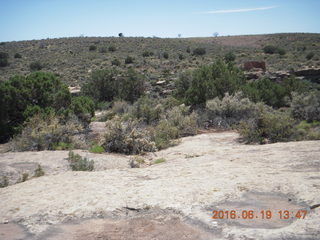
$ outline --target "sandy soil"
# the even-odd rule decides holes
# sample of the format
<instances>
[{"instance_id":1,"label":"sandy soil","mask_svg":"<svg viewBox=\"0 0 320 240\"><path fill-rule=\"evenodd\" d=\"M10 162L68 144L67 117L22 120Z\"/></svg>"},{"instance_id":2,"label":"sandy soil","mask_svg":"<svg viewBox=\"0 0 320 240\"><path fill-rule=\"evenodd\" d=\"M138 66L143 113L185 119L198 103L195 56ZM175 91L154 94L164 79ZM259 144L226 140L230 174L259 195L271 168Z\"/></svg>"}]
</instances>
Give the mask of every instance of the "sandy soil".
<instances>
[{"instance_id":1,"label":"sandy soil","mask_svg":"<svg viewBox=\"0 0 320 240\"><path fill-rule=\"evenodd\" d=\"M143 239L145 219L149 219L155 234L151 239L185 239L179 235L170 235L166 238L157 237L157 231L170 231L170 219L174 218L174 214L178 215L180 220L175 223L191 235L188 239L198 239L208 232L214 237L204 237L208 239L316 239L320 234L320 208L310 210L309 206L320 202L320 141L312 141L281 143L265 145L243 145L237 142L238 135L233 132L224 132L220 133L208 133L182 139L181 143L177 146L145 156L149 160L165 158L166 162L149 167L137 169L110 169L93 172L62 172L38 178L0 189L0 223L17 223L24 228L33 239L38 239L41 234L52 231L53 226L61 226L61 234L70 234L73 230L60 225L89 218L88 222L81 221L77 224L83 224L92 230L90 219L100 218L105 221L93 223L99 226L109 226L114 223L118 230L124 224L130 223L128 212L135 212L135 219L140 235L133 228L129 231L139 235L135 239ZM237 210L235 211L252 210L256 212L257 221L241 218L228 221L224 219L212 219L212 210ZM156 209L173 211L160 216L167 216L168 221L154 221L154 217L146 218L147 214L155 213ZM274 213L271 219L262 220L258 213L263 210L270 210ZM280 210L288 210L291 214L289 220L280 220L278 214ZM102 227L95 236L101 233L102 239L118 239L108 237L108 227ZM308 211L305 219L297 219L294 215L299 209ZM44 162L51 156L53 152L40 152ZM1 159L7 159L13 153L3 153ZM88 230L86 239L95 239ZM169 224L167 228L155 227L161 224ZM50 239L48 235L43 235L45 239ZM128 230L123 230L119 232L123 234ZM69 239L76 239L73 234Z\"/></svg>"}]
</instances>

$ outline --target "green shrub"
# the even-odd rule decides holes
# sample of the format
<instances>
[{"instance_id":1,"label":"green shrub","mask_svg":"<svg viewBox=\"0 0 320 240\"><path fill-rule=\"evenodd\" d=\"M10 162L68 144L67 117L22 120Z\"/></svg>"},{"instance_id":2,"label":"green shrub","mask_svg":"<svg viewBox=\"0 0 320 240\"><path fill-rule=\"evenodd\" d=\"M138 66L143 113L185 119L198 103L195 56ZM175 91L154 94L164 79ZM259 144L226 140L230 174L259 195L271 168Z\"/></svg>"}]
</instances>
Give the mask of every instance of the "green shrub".
<instances>
[{"instance_id":1,"label":"green shrub","mask_svg":"<svg viewBox=\"0 0 320 240\"><path fill-rule=\"evenodd\" d=\"M60 117L56 116L53 112L49 114L40 114L36 115L31 118L26 122L21 134L13 138L11 142L12 150L15 151L34 151L49 150L53 150L62 142L70 145L73 141L73 136L81 131L82 131L82 125L76 120L62 121Z\"/></svg>"},{"instance_id":2,"label":"green shrub","mask_svg":"<svg viewBox=\"0 0 320 240\"><path fill-rule=\"evenodd\" d=\"M125 64L132 64L134 62L134 58L130 56L127 56L125 60Z\"/></svg>"},{"instance_id":3,"label":"green shrub","mask_svg":"<svg viewBox=\"0 0 320 240\"><path fill-rule=\"evenodd\" d=\"M206 50L203 48L195 48L193 51L193 55L197 56L201 56L206 54Z\"/></svg>"},{"instance_id":4,"label":"green shrub","mask_svg":"<svg viewBox=\"0 0 320 240\"><path fill-rule=\"evenodd\" d=\"M166 159L164 158L158 158L160 159L156 159L154 162L154 164L158 164L166 162Z\"/></svg>"},{"instance_id":5,"label":"green shrub","mask_svg":"<svg viewBox=\"0 0 320 240\"><path fill-rule=\"evenodd\" d=\"M242 122L239 127L240 134L244 140L248 143L258 142L259 143L268 143L268 142L272 143L282 141L289 141L292 137L293 133L294 121L288 113L277 111L268 111L262 110L259 114L257 118L251 121L246 122Z\"/></svg>"},{"instance_id":6,"label":"green shrub","mask_svg":"<svg viewBox=\"0 0 320 240\"><path fill-rule=\"evenodd\" d=\"M93 100L89 97L85 96L75 96L77 97L72 97L72 99L71 103L69 107L70 111L76 115L79 119L81 122L86 124L90 122L90 119L94 116L95 108L95 104Z\"/></svg>"},{"instance_id":7,"label":"green shrub","mask_svg":"<svg viewBox=\"0 0 320 240\"><path fill-rule=\"evenodd\" d=\"M278 48L272 45L268 45L263 48L264 53L269 54L274 54L278 52Z\"/></svg>"},{"instance_id":8,"label":"green shrub","mask_svg":"<svg viewBox=\"0 0 320 240\"><path fill-rule=\"evenodd\" d=\"M35 169L34 176L35 177L40 177L45 175L45 173L40 164L37 165L39 166Z\"/></svg>"},{"instance_id":9,"label":"green shrub","mask_svg":"<svg viewBox=\"0 0 320 240\"><path fill-rule=\"evenodd\" d=\"M239 92L233 95L229 95L228 93L224 96L222 100L218 98L213 99L206 102L206 107L205 112L206 114L205 119L209 127L210 126L226 128L229 128L240 123L242 121L247 121L250 119L255 118L258 113L259 108L256 104L252 102L247 98L243 97L242 93Z\"/></svg>"},{"instance_id":10,"label":"green shrub","mask_svg":"<svg viewBox=\"0 0 320 240\"><path fill-rule=\"evenodd\" d=\"M166 118L168 122L171 126L176 127L178 131L178 137L182 137L186 136L195 135L197 132L197 114L193 112L190 115L190 107L188 107L183 104L184 105L176 106L166 112Z\"/></svg>"},{"instance_id":11,"label":"green shrub","mask_svg":"<svg viewBox=\"0 0 320 240\"><path fill-rule=\"evenodd\" d=\"M312 52L311 52L307 54L306 57L307 60L311 60L314 56L315 54Z\"/></svg>"},{"instance_id":12,"label":"green shrub","mask_svg":"<svg viewBox=\"0 0 320 240\"><path fill-rule=\"evenodd\" d=\"M90 45L89 47L89 51L96 51L97 50L97 46L95 45Z\"/></svg>"},{"instance_id":13,"label":"green shrub","mask_svg":"<svg viewBox=\"0 0 320 240\"><path fill-rule=\"evenodd\" d=\"M235 61L236 57L236 55L232 52L228 52L224 57L225 61L227 62L231 62Z\"/></svg>"},{"instance_id":14,"label":"green shrub","mask_svg":"<svg viewBox=\"0 0 320 240\"><path fill-rule=\"evenodd\" d=\"M6 176L2 176L2 178L0 184L0 188L3 188L8 186L9 184L8 177Z\"/></svg>"},{"instance_id":15,"label":"green shrub","mask_svg":"<svg viewBox=\"0 0 320 240\"><path fill-rule=\"evenodd\" d=\"M293 135L293 139L296 140L320 140L320 122L318 121L309 122L305 121L301 121L300 123L295 126Z\"/></svg>"},{"instance_id":16,"label":"green shrub","mask_svg":"<svg viewBox=\"0 0 320 240\"><path fill-rule=\"evenodd\" d=\"M75 152L69 151L68 158L69 166L71 167L72 171L93 171L94 169L94 161L89 159L85 157L82 157L78 154L73 153Z\"/></svg>"},{"instance_id":17,"label":"green shrub","mask_svg":"<svg viewBox=\"0 0 320 240\"><path fill-rule=\"evenodd\" d=\"M28 117L32 117L33 114L45 111L65 112L71 104L71 95L67 87L56 75L49 73L36 72L25 77L23 76L16 76L5 82L0 82L0 129L0 142L6 141L15 134L20 132L23 123Z\"/></svg>"},{"instance_id":18,"label":"green shrub","mask_svg":"<svg viewBox=\"0 0 320 240\"><path fill-rule=\"evenodd\" d=\"M105 152L105 150L102 146L96 145L94 145L88 150L92 153L101 153Z\"/></svg>"},{"instance_id":19,"label":"green shrub","mask_svg":"<svg viewBox=\"0 0 320 240\"><path fill-rule=\"evenodd\" d=\"M163 55L164 58L167 59L169 58L169 54L166 52L164 52Z\"/></svg>"},{"instance_id":20,"label":"green shrub","mask_svg":"<svg viewBox=\"0 0 320 240\"><path fill-rule=\"evenodd\" d=\"M116 51L116 47L114 46L109 46L108 50L111 52L115 52Z\"/></svg>"},{"instance_id":21,"label":"green shrub","mask_svg":"<svg viewBox=\"0 0 320 240\"><path fill-rule=\"evenodd\" d=\"M292 110L292 116L297 119L301 120L305 120L309 122L316 121L320 121L320 91L316 91L306 92L301 94L295 93L292 94L291 108Z\"/></svg>"},{"instance_id":22,"label":"green shrub","mask_svg":"<svg viewBox=\"0 0 320 240\"><path fill-rule=\"evenodd\" d=\"M115 66L120 66L121 64L121 62L117 59L113 59L115 60L112 60L111 64Z\"/></svg>"},{"instance_id":23,"label":"green shrub","mask_svg":"<svg viewBox=\"0 0 320 240\"><path fill-rule=\"evenodd\" d=\"M118 85L116 90L118 90L118 98L121 99L128 101L132 103L140 97L144 92L145 88L144 83L145 85L145 77L134 70L134 69L130 68L127 72L123 74L123 75L118 81Z\"/></svg>"},{"instance_id":24,"label":"green shrub","mask_svg":"<svg viewBox=\"0 0 320 240\"><path fill-rule=\"evenodd\" d=\"M130 159L129 164L130 167L133 168L140 168L141 165L145 163L145 161L143 157L138 156L134 156L134 157Z\"/></svg>"},{"instance_id":25,"label":"green shrub","mask_svg":"<svg viewBox=\"0 0 320 240\"><path fill-rule=\"evenodd\" d=\"M107 48L105 47L100 47L99 50L100 53L106 53L107 52Z\"/></svg>"},{"instance_id":26,"label":"green shrub","mask_svg":"<svg viewBox=\"0 0 320 240\"><path fill-rule=\"evenodd\" d=\"M147 96L142 96L144 97L139 98L133 105L131 112L131 113L133 117L142 121L148 124L151 124L157 121L161 118L161 114L162 114L164 110L161 104L159 104L156 100L151 98Z\"/></svg>"},{"instance_id":27,"label":"green shrub","mask_svg":"<svg viewBox=\"0 0 320 240\"><path fill-rule=\"evenodd\" d=\"M22 55L20 53L16 53L14 56L14 58L22 58Z\"/></svg>"},{"instance_id":28,"label":"green shrub","mask_svg":"<svg viewBox=\"0 0 320 240\"><path fill-rule=\"evenodd\" d=\"M214 63L215 64L203 66L191 72L186 73L180 76L180 78L175 82L176 88L175 96L183 101L188 105L196 106L197 105L205 105L206 100L215 98L216 97L222 98L224 94L228 92L232 94L239 89L241 85L243 85L245 80L242 71L233 64L227 64L220 59Z\"/></svg>"},{"instance_id":29,"label":"green shrub","mask_svg":"<svg viewBox=\"0 0 320 240\"><path fill-rule=\"evenodd\" d=\"M159 150L167 148L174 145L173 139L177 139L179 136L179 131L177 127L171 125L168 121L169 120L161 120L156 127L154 127L150 129L151 137L152 141L156 144L155 145Z\"/></svg>"},{"instance_id":30,"label":"green shrub","mask_svg":"<svg viewBox=\"0 0 320 240\"><path fill-rule=\"evenodd\" d=\"M31 71L39 71L43 68L43 64L39 61L34 62L30 63L29 67Z\"/></svg>"},{"instance_id":31,"label":"green shrub","mask_svg":"<svg viewBox=\"0 0 320 240\"><path fill-rule=\"evenodd\" d=\"M144 51L142 54L143 57L149 57L154 55L155 54L151 51Z\"/></svg>"},{"instance_id":32,"label":"green shrub","mask_svg":"<svg viewBox=\"0 0 320 240\"><path fill-rule=\"evenodd\" d=\"M27 173L23 173L21 177L20 182L24 182L28 180L29 176L29 174Z\"/></svg>"},{"instance_id":33,"label":"green shrub","mask_svg":"<svg viewBox=\"0 0 320 240\"><path fill-rule=\"evenodd\" d=\"M178 56L179 60L183 60L185 58L183 54L179 54Z\"/></svg>"},{"instance_id":34,"label":"green shrub","mask_svg":"<svg viewBox=\"0 0 320 240\"><path fill-rule=\"evenodd\" d=\"M9 56L8 53L2 52L0 52L0 67L5 67L9 65L9 61L8 60Z\"/></svg>"},{"instance_id":35,"label":"green shrub","mask_svg":"<svg viewBox=\"0 0 320 240\"><path fill-rule=\"evenodd\" d=\"M286 53L285 49L279 48L278 47L278 51L277 51L279 55L283 56L283 55L287 54Z\"/></svg>"},{"instance_id":36,"label":"green shrub","mask_svg":"<svg viewBox=\"0 0 320 240\"><path fill-rule=\"evenodd\" d=\"M103 146L107 151L111 152L115 152L127 154L138 154L144 152L152 152L156 150L155 143L151 141L149 132L139 127L137 122L132 120L122 121L118 116L106 122L106 128L107 128L105 136L105 142Z\"/></svg>"},{"instance_id":37,"label":"green shrub","mask_svg":"<svg viewBox=\"0 0 320 240\"><path fill-rule=\"evenodd\" d=\"M114 69L110 70L101 70L93 72L91 77L87 83L83 86L82 91L83 94L91 97L97 101L95 102L108 102L112 101L116 98L132 102L139 98L144 92L144 88L145 78L132 69L131 68L126 72L121 74Z\"/></svg>"},{"instance_id":38,"label":"green shrub","mask_svg":"<svg viewBox=\"0 0 320 240\"><path fill-rule=\"evenodd\" d=\"M285 55L286 53L285 49L281 48L271 45L268 45L264 47L263 50L265 54L273 54L278 53L280 55Z\"/></svg>"},{"instance_id":39,"label":"green shrub","mask_svg":"<svg viewBox=\"0 0 320 240\"><path fill-rule=\"evenodd\" d=\"M271 106L278 108L283 107L288 105L287 99L291 99L291 92L296 91L303 92L307 90L310 84L302 81L295 78L288 78L279 83L279 82L274 81L267 78L263 78L258 80L254 81L248 83L242 87L244 94L249 97L252 101L257 102L261 101Z\"/></svg>"}]
</instances>

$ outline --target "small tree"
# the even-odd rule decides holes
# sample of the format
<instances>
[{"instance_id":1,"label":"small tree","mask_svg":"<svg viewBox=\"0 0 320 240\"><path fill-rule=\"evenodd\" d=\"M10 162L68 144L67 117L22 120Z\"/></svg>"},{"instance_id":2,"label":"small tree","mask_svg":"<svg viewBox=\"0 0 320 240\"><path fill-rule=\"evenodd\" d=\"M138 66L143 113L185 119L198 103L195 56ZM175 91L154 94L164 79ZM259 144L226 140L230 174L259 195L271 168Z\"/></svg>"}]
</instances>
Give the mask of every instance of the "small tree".
<instances>
[{"instance_id":1,"label":"small tree","mask_svg":"<svg viewBox=\"0 0 320 240\"><path fill-rule=\"evenodd\" d=\"M124 37L123 33L119 33L118 36L120 37Z\"/></svg>"},{"instance_id":2,"label":"small tree","mask_svg":"<svg viewBox=\"0 0 320 240\"><path fill-rule=\"evenodd\" d=\"M0 52L0 67L5 67L9 65L8 59L9 57L8 53L2 52Z\"/></svg>"},{"instance_id":3,"label":"small tree","mask_svg":"<svg viewBox=\"0 0 320 240\"><path fill-rule=\"evenodd\" d=\"M231 62L235 61L236 57L236 55L232 52L228 52L224 57L225 61L227 62Z\"/></svg>"},{"instance_id":4,"label":"small tree","mask_svg":"<svg viewBox=\"0 0 320 240\"><path fill-rule=\"evenodd\" d=\"M134 58L130 56L127 56L125 60L125 64L130 64L134 62Z\"/></svg>"},{"instance_id":5,"label":"small tree","mask_svg":"<svg viewBox=\"0 0 320 240\"><path fill-rule=\"evenodd\" d=\"M109 46L108 50L111 52L115 52L116 51L116 47L114 46Z\"/></svg>"},{"instance_id":6,"label":"small tree","mask_svg":"<svg viewBox=\"0 0 320 240\"><path fill-rule=\"evenodd\" d=\"M203 48L197 48L193 50L193 55L197 56L201 56L206 54L206 50Z\"/></svg>"},{"instance_id":7,"label":"small tree","mask_svg":"<svg viewBox=\"0 0 320 240\"><path fill-rule=\"evenodd\" d=\"M167 59L169 58L169 54L166 52L164 52L163 55L164 58Z\"/></svg>"},{"instance_id":8,"label":"small tree","mask_svg":"<svg viewBox=\"0 0 320 240\"><path fill-rule=\"evenodd\" d=\"M89 47L89 51L96 51L97 47L98 46L93 45L90 45Z\"/></svg>"},{"instance_id":9,"label":"small tree","mask_svg":"<svg viewBox=\"0 0 320 240\"><path fill-rule=\"evenodd\" d=\"M14 58L22 58L22 55L20 53L16 53L14 56Z\"/></svg>"},{"instance_id":10,"label":"small tree","mask_svg":"<svg viewBox=\"0 0 320 240\"><path fill-rule=\"evenodd\" d=\"M307 54L306 57L307 60L311 60L314 56L315 54L312 52L311 52Z\"/></svg>"},{"instance_id":11,"label":"small tree","mask_svg":"<svg viewBox=\"0 0 320 240\"><path fill-rule=\"evenodd\" d=\"M35 61L37 62L32 62L29 66L31 71L40 71L43 67L43 66L40 61Z\"/></svg>"}]
</instances>

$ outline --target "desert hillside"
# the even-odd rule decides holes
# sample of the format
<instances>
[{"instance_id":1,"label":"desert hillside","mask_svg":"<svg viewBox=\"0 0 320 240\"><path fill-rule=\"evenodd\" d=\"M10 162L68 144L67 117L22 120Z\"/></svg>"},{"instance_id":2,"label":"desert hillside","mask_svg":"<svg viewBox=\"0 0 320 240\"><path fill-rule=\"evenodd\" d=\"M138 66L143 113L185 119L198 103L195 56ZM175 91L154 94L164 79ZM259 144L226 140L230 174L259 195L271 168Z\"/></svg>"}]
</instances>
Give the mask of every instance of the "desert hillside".
<instances>
[{"instance_id":1,"label":"desert hillside","mask_svg":"<svg viewBox=\"0 0 320 240\"><path fill-rule=\"evenodd\" d=\"M9 54L9 66L0 69L0 80L5 80L17 74L26 74L31 73L30 64L39 62L42 70L60 74L63 80L70 85L82 85L89 77L92 71L116 66L117 68L122 69L133 67L147 76L151 85L161 80L170 81L178 76L181 71L198 67L200 65L210 63L219 57L223 57L229 52L236 54L236 63L240 65L247 61L265 61L269 71L283 71L293 69L299 69L303 67L319 67L320 39L320 34L280 34L212 37L206 38L178 38L174 39L126 37L119 38L113 37L83 37L10 42L2 42L0 46L0 52L5 52ZM277 46L283 50L284 55L276 54L264 54L263 48L268 45ZM200 56L194 55L193 51L197 48L202 48L206 50L205 54ZM125 64L127 56L133 57L133 63ZM308 55L313 54L312 58L308 59ZM19 58L15 58L16 54L20 54Z\"/></svg>"}]
</instances>

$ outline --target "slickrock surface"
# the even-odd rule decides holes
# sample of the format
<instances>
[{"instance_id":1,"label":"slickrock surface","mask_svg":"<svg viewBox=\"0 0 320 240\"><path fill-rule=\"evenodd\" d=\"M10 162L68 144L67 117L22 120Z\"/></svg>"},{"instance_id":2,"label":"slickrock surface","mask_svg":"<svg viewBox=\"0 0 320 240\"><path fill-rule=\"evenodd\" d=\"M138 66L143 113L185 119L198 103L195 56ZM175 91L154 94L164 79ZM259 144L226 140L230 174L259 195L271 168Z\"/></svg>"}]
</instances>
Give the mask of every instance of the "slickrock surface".
<instances>
[{"instance_id":1,"label":"slickrock surface","mask_svg":"<svg viewBox=\"0 0 320 240\"><path fill-rule=\"evenodd\" d=\"M8 227L20 228L16 234L26 233L24 239L100 239L166 239L317 239L320 235L320 208L310 209L311 205L320 203L320 141L289 142L264 145L244 145L237 142L238 134L234 132L222 132L201 134L196 136L183 138L180 144L174 147L145 156L146 159L166 158L166 162L143 168L116 168L90 172L60 171L0 189L0 237L8 231ZM257 220L243 219L212 219L212 210L235 210L241 214L241 210L254 210ZM55 152L40 152L36 154L24 153L29 158L27 162L31 162L32 156L44 166L52 164L52 170L61 159L54 160ZM279 210L294 212L305 209L308 213L305 219L297 219L292 213L287 221L279 219ZM7 166L7 161L19 163L18 153L5 153L0 155L0 163ZM263 220L259 214L263 210L272 210L273 218Z\"/></svg>"}]
</instances>

